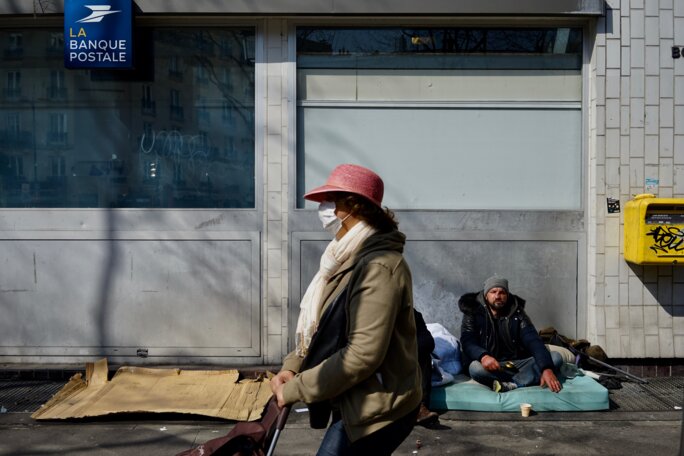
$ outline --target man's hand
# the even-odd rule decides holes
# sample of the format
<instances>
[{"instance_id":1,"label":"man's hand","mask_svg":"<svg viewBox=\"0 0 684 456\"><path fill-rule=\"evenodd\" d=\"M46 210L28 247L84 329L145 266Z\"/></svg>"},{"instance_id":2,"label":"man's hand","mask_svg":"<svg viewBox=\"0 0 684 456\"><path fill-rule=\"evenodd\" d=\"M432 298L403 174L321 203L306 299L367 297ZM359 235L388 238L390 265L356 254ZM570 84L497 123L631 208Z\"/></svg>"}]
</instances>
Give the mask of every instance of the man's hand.
<instances>
[{"instance_id":1,"label":"man's hand","mask_svg":"<svg viewBox=\"0 0 684 456\"><path fill-rule=\"evenodd\" d=\"M283 394L284 384L293 379L295 375L295 373L286 369L285 371L281 371L270 380L270 385L273 393L276 397L278 405L281 408L286 405L283 398Z\"/></svg>"},{"instance_id":2,"label":"man's hand","mask_svg":"<svg viewBox=\"0 0 684 456\"><path fill-rule=\"evenodd\" d=\"M490 372L496 372L501 370L501 368L499 362L493 357L489 355L485 355L481 358L480 362L485 369Z\"/></svg>"},{"instance_id":3,"label":"man's hand","mask_svg":"<svg viewBox=\"0 0 684 456\"><path fill-rule=\"evenodd\" d=\"M558 393L562 388L561 384L555 375L552 369L545 369L542 374L540 384L541 387L548 387L553 393Z\"/></svg>"}]
</instances>

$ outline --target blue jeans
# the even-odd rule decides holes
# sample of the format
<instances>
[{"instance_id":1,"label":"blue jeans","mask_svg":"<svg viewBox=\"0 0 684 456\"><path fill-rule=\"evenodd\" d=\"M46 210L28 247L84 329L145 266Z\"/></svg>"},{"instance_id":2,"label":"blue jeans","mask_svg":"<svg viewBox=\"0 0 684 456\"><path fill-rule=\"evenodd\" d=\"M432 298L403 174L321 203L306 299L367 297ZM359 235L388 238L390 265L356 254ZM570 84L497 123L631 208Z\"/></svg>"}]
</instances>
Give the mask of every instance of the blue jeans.
<instances>
[{"instance_id":1,"label":"blue jeans","mask_svg":"<svg viewBox=\"0 0 684 456\"><path fill-rule=\"evenodd\" d=\"M518 387L533 386L539 385L541 378L541 373L533 357L528 358L517 360L511 360L518 370L518 372L514 374L505 371L493 372L487 371L479 361L473 361L469 367L469 373L472 379L491 388L495 379L504 382L514 382ZM550 354L553 361L556 374L563 362L562 356L557 352L551 350Z\"/></svg>"},{"instance_id":2,"label":"blue jeans","mask_svg":"<svg viewBox=\"0 0 684 456\"><path fill-rule=\"evenodd\" d=\"M334 420L327 430L316 456L337 456L390 455L405 439L410 433L415 425L418 408L405 416L377 431L352 443L348 437L341 419Z\"/></svg>"}]
</instances>

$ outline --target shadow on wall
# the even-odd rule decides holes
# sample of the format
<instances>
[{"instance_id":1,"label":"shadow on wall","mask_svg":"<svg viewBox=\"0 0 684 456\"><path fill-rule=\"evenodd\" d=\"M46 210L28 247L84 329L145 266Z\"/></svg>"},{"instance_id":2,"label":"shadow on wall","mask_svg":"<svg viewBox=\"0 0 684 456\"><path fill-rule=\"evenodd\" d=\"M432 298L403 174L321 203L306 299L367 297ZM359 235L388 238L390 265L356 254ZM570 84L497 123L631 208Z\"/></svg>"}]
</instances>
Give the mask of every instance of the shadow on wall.
<instances>
[{"instance_id":1,"label":"shadow on wall","mask_svg":"<svg viewBox=\"0 0 684 456\"><path fill-rule=\"evenodd\" d=\"M631 270L634 274L642 283L644 288L643 299L634 298L630 298L627 303L619 303L623 305L626 304L645 305L658 304L670 315L674 317L680 317L684 316L684 266L672 266L638 265L627 262Z\"/></svg>"}]
</instances>

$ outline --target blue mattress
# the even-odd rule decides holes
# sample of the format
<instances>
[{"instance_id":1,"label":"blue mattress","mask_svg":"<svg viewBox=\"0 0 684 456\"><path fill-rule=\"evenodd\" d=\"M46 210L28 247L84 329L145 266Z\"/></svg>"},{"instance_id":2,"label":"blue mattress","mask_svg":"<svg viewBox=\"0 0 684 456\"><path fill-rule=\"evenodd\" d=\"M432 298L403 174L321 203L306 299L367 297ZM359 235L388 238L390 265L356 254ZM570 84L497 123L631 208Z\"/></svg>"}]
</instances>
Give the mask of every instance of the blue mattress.
<instances>
[{"instance_id":1,"label":"blue mattress","mask_svg":"<svg viewBox=\"0 0 684 456\"><path fill-rule=\"evenodd\" d=\"M520 403L531 403L534 411L588 411L607 410L609 406L608 390L593 379L585 376L578 376L572 379L562 379L563 389L558 393L554 393L545 388L537 386L526 387L503 393L496 393L490 389L464 376L460 376L455 383L441 387L433 387L431 397L430 408L437 410L454 410L477 411L506 412L520 412Z\"/></svg>"}]
</instances>

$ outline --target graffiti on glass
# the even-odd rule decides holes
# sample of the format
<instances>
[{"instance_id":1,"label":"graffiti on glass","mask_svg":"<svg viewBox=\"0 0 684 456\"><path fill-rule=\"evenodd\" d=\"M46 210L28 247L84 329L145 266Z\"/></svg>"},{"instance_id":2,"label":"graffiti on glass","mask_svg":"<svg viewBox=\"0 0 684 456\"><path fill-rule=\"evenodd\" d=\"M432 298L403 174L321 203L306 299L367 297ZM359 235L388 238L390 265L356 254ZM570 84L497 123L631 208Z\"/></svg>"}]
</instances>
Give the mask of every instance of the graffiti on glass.
<instances>
[{"instance_id":1,"label":"graffiti on glass","mask_svg":"<svg viewBox=\"0 0 684 456\"><path fill-rule=\"evenodd\" d=\"M654 243L650 248L657 254L666 254L671 253L684 252L684 231L678 227L674 226L657 226L645 235L653 237Z\"/></svg>"}]
</instances>

